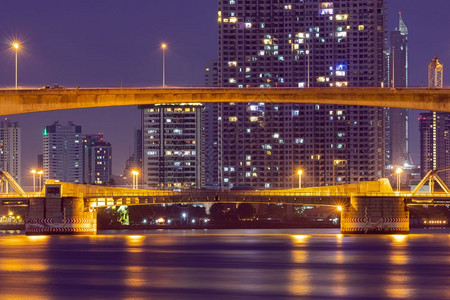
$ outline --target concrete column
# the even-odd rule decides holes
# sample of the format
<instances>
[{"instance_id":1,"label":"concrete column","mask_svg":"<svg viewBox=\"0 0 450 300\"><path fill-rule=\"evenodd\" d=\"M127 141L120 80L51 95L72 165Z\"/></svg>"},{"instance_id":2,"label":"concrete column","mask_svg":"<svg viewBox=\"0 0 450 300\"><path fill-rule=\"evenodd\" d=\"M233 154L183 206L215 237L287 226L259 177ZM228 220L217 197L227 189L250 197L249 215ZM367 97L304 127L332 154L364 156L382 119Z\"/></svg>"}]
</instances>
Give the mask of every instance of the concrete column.
<instances>
[{"instance_id":1,"label":"concrete column","mask_svg":"<svg viewBox=\"0 0 450 300\"><path fill-rule=\"evenodd\" d=\"M381 234L385 233L390 234L409 233L409 212L406 206L403 198L381 198L359 197L352 197L350 205L342 210L341 227L341 232L349 234L379 233Z\"/></svg>"},{"instance_id":2,"label":"concrete column","mask_svg":"<svg viewBox=\"0 0 450 300\"><path fill-rule=\"evenodd\" d=\"M25 232L27 235L74 234L96 234L97 226L97 216L96 211L89 208L85 208L83 198L38 198L30 200L25 222Z\"/></svg>"}]
</instances>

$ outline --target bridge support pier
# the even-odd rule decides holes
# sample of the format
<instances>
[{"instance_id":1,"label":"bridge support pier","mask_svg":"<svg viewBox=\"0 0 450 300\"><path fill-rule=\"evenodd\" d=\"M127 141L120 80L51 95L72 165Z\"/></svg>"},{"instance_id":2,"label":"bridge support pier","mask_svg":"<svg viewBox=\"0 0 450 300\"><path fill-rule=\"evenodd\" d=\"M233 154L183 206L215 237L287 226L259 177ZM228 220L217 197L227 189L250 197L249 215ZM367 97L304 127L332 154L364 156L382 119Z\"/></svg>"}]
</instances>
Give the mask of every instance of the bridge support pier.
<instances>
[{"instance_id":1,"label":"bridge support pier","mask_svg":"<svg viewBox=\"0 0 450 300\"><path fill-rule=\"evenodd\" d=\"M85 209L83 198L59 198L48 197L44 198L39 198L31 199L28 206L25 224L25 233L28 235L42 235L65 234L69 235L92 234L96 234L97 228L97 216L94 210Z\"/></svg>"},{"instance_id":2,"label":"bridge support pier","mask_svg":"<svg viewBox=\"0 0 450 300\"><path fill-rule=\"evenodd\" d=\"M348 234L363 234L367 233L388 234L398 234L409 233L409 212L403 198L368 197L361 197L352 197L351 200L350 205L343 209L341 217L341 233Z\"/></svg>"}]
</instances>

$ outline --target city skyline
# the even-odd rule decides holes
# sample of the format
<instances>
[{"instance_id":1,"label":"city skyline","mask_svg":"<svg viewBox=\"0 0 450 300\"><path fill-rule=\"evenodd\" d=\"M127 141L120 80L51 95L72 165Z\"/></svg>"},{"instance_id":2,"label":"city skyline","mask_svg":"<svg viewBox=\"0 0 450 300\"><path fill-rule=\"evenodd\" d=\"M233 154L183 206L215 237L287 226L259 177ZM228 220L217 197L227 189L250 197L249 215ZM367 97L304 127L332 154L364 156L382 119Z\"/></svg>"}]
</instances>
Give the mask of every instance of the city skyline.
<instances>
[{"instance_id":1,"label":"city skyline","mask_svg":"<svg viewBox=\"0 0 450 300\"><path fill-rule=\"evenodd\" d=\"M39 86L57 83L64 86L93 86L97 85L120 86L121 82L125 86L141 85L146 86L161 86L161 59L160 42L164 40L168 42L169 47L167 55L167 85L195 85L200 86L203 82L203 71L208 59L216 57L216 16L217 4L213 1L202 1L194 10L183 2L175 1L153 4L147 19L132 23L112 26L110 30L121 28L116 40L103 43L112 51L102 52L101 43L95 41L102 29L107 31L106 39L113 34L106 29L106 25L114 21L116 16L132 17L142 6L130 5L123 12L119 12L121 1L110 2L108 8L102 17L106 24L100 25L94 20L93 15L105 7L99 4L73 7L69 4L63 5L51 6L49 1L37 4L27 1L6 5L10 12L1 22L5 31L3 40L5 49L1 54L6 66L0 70L0 86L13 86L13 56L8 53L8 38L15 36L24 37L23 51L19 56L19 84ZM27 115L13 116L9 120L19 122L23 129L23 145L28 149L40 148L40 132L46 124L55 120L65 122L71 120L82 125L90 132L103 131L115 149L114 175L122 172L126 159L133 150L133 128L138 128L139 110L135 107L55 112ZM417 86L426 81L426 66L431 56L438 54L441 61L445 64L450 53L437 53L437 33L426 29L434 26L435 19L430 17L428 23L410 26L411 62L411 86ZM443 1L427 10L421 1L414 1L406 7L401 1L388 1L389 25L387 30L395 29L398 10L402 10L405 21L412 20L418 15L428 15L441 13L442 9L436 9L449 5ZM82 15L92 16L85 19L86 24L75 30L63 31L75 17ZM164 21L164 5L174 5L181 8L173 11L171 20L179 20L185 30L179 30L178 21ZM36 11L46 14L67 15L67 20L61 20L62 16L51 18L35 28L31 28L38 15L41 23L41 16ZM23 156L23 170L32 169L37 153ZM24 25L14 21L20 11L29 17ZM413 117L411 126L416 136L411 138L418 140L418 127ZM188 35L180 33L194 29L201 30L201 34ZM122 43L134 60L127 55L117 57L119 51L124 51ZM51 24L57 20L61 23L59 30L51 30ZM125 31L134 29L135 33L132 38L125 38ZM57 70L51 68L53 62L62 66ZM112 65L104 70L104 75L99 71L106 64ZM148 28L159 28L156 30L146 30L142 23L148 24ZM417 50L421 44L426 44L427 49ZM50 40L57 46L59 41L62 46L57 47L50 46ZM189 66L182 62L188 59L193 61ZM417 151L411 150L418 158L418 143L416 142ZM83 77L83 81L74 79L74 76ZM71 13L65 12L66 7L71 7ZM156 12L162 16L149 17ZM68 49L69 45L74 45L73 50ZM95 78L106 78L99 82ZM145 58L142 65L139 58ZM141 48L137 42L143 42ZM69 40L69 36L73 39L74 43ZM430 39L425 43L422 39ZM89 46L93 40L93 48Z\"/></svg>"}]
</instances>

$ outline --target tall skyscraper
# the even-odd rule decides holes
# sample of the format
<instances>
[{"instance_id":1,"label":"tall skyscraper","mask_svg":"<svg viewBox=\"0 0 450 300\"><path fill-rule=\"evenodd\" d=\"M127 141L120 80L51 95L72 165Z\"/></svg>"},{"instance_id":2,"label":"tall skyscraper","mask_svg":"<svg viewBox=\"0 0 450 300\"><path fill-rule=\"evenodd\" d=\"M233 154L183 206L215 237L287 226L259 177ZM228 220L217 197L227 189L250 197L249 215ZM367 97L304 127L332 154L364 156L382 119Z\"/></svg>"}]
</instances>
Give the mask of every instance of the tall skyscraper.
<instances>
[{"instance_id":1,"label":"tall skyscraper","mask_svg":"<svg viewBox=\"0 0 450 300\"><path fill-rule=\"evenodd\" d=\"M219 60L218 67L219 85L226 87L247 88L254 87L264 88L287 87L295 88L318 87L380 87L384 79L385 64L384 52L386 40L385 29L385 0L298 1L288 2L273 0L235 1L219 0ZM373 180L383 177L384 167L384 122L383 109L370 107L260 103L257 98L254 103L243 104L233 103L219 105L219 180L222 187L251 186L262 188L289 188L297 186L298 179L296 169L304 169L303 186L315 186Z\"/></svg>"},{"instance_id":2,"label":"tall skyscraper","mask_svg":"<svg viewBox=\"0 0 450 300\"><path fill-rule=\"evenodd\" d=\"M64 182L79 183L84 183L83 152L84 152L83 145L82 127L74 124L70 122L66 125L62 125L57 122L53 124L45 127L43 134L44 177L44 179L56 179Z\"/></svg>"},{"instance_id":3,"label":"tall skyscraper","mask_svg":"<svg viewBox=\"0 0 450 300\"><path fill-rule=\"evenodd\" d=\"M450 166L450 113L432 112L428 112L426 113L422 113L419 119L419 123L421 147L421 151L420 155L421 159L421 176L423 177L431 170L446 168ZM430 63L428 68L429 88L443 88L443 66L436 57ZM446 183L450 184L450 172L447 171L439 175Z\"/></svg>"},{"instance_id":4,"label":"tall skyscraper","mask_svg":"<svg viewBox=\"0 0 450 300\"><path fill-rule=\"evenodd\" d=\"M21 179L21 129L19 126L18 122L11 122L6 119L1 121L0 126L0 170L7 171L20 185Z\"/></svg>"},{"instance_id":5,"label":"tall skyscraper","mask_svg":"<svg viewBox=\"0 0 450 300\"><path fill-rule=\"evenodd\" d=\"M387 135L387 152L388 160L387 164L394 166L402 166L406 163L410 163L408 145L408 109L388 108ZM388 71L390 86L399 87L408 87L409 54L408 53L408 30L402 18L402 14L399 12L399 27L392 31L390 35L389 71Z\"/></svg>"},{"instance_id":6,"label":"tall skyscraper","mask_svg":"<svg viewBox=\"0 0 450 300\"><path fill-rule=\"evenodd\" d=\"M202 104L179 104L177 105L153 105L139 107L142 111L143 155L143 165L142 176L143 184L151 188L174 189L199 188L204 185L204 169L202 165L202 129L201 116Z\"/></svg>"}]
</instances>

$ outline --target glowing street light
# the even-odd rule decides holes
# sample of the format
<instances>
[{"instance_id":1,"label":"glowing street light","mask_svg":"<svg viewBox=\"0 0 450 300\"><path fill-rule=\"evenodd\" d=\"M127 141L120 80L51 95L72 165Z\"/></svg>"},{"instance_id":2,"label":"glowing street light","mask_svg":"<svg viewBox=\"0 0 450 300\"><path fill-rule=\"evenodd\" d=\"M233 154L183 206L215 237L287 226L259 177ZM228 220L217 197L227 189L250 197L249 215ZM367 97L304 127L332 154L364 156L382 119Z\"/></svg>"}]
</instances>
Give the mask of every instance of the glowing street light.
<instances>
[{"instance_id":1,"label":"glowing street light","mask_svg":"<svg viewBox=\"0 0 450 300\"><path fill-rule=\"evenodd\" d=\"M299 179L299 187L297 188L301 189L302 187L302 180L303 170L300 170L296 173L298 173Z\"/></svg>"},{"instance_id":2,"label":"glowing street light","mask_svg":"<svg viewBox=\"0 0 450 300\"><path fill-rule=\"evenodd\" d=\"M162 76L163 88L165 88L165 52L167 48L168 47L166 43L162 43L161 46L162 51L163 55L162 60L163 58L162 64L163 62L163 68L162 73L163 71Z\"/></svg>"},{"instance_id":3,"label":"glowing street light","mask_svg":"<svg viewBox=\"0 0 450 300\"><path fill-rule=\"evenodd\" d=\"M132 188L134 189L138 189L138 181L139 171L135 170L133 170L132 172L133 184L132 182L133 186Z\"/></svg>"},{"instance_id":4,"label":"glowing street light","mask_svg":"<svg viewBox=\"0 0 450 300\"><path fill-rule=\"evenodd\" d=\"M44 174L43 170L38 170L37 173L39 177L39 191L41 191L42 187L42 175Z\"/></svg>"},{"instance_id":5,"label":"glowing street light","mask_svg":"<svg viewBox=\"0 0 450 300\"><path fill-rule=\"evenodd\" d=\"M37 171L34 169L33 169L30 171L33 177L33 192L37 191L36 190L36 175Z\"/></svg>"},{"instance_id":6,"label":"glowing street light","mask_svg":"<svg viewBox=\"0 0 450 300\"><path fill-rule=\"evenodd\" d=\"M400 183L401 178L401 174L403 171L403 169L402 168L398 168L396 169L397 179L397 190L399 193L401 184L401 181Z\"/></svg>"},{"instance_id":7,"label":"glowing street light","mask_svg":"<svg viewBox=\"0 0 450 300\"><path fill-rule=\"evenodd\" d=\"M12 49L15 53L15 89L18 89L18 53L20 49L20 43L16 41L13 41L11 45Z\"/></svg>"},{"instance_id":8,"label":"glowing street light","mask_svg":"<svg viewBox=\"0 0 450 300\"><path fill-rule=\"evenodd\" d=\"M337 206L337 211L342 212L343 208L342 206Z\"/></svg>"}]
</instances>

